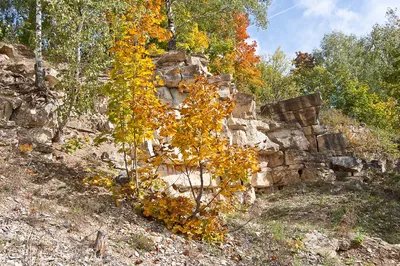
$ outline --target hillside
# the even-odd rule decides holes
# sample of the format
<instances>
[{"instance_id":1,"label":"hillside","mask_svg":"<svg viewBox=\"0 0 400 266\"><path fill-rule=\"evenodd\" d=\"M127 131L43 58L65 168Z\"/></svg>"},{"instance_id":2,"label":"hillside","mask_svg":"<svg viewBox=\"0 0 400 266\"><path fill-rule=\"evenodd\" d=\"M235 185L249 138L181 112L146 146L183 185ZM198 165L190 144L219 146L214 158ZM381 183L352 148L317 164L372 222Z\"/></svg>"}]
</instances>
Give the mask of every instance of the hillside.
<instances>
[{"instance_id":1,"label":"hillside","mask_svg":"<svg viewBox=\"0 0 400 266\"><path fill-rule=\"evenodd\" d=\"M227 135L232 134L234 139L254 146L260 137L265 144L260 151L268 167L252 178L250 194L252 203L246 211L233 213L224 218L229 231L225 243L214 245L192 240L172 233L160 222L146 218L139 212L133 211L135 202L123 201L118 208L111 194L105 189L85 185L81 182L94 171L116 174L120 171L121 157L110 142L95 147L92 140L103 130L108 130L110 126L99 105L98 112L92 115L74 116L68 124L64 133L64 143L51 143L51 137L54 132L56 106L62 95L53 90L51 98L40 93L33 84L33 60L23 53L24 46L16 46L11 48L12 56L1 50L1 86L0 97L2 121L0 125L1 146L0 171L0 265L7 265L274 265L400 265L400 190L398 173L383 173L381 164L372 172L363 169L369 164L349 155L345 142L340 134L327 131L318 121L318 98L301 97L264 106L261 113L268 113L268 119L258 120L252 95L241 94L228 87L221 91L221 97L235 97L244 99L234 111L234 116L227 121ZM178 83L171 76L175 71L160 71L171 84L158 90L165 92L160 97L178 106L184 94L174 89ZM93 246L98 230L107 234L105 254L98 257ZM198 60L191 65L186 61L186 75L176 75L180 78L193 79L193 70L204 67ZM345 158L357 162L347 168L334 163L335 158ZM294 103L308 104L312 98L314 103L306 108L293 109ZM306 134L308 128L323 130L318 133ZM167 60L169 65L178 64L182 68L182 63ZM48 75L47 82L55 81L55 76ZM317 146L305 144L314 139ZM169 99L165 97L167 91L173 96ZM184 190L184 183L176 183ZM216 80L224 86L226 81Z\"/></svg>"}]
</instances>

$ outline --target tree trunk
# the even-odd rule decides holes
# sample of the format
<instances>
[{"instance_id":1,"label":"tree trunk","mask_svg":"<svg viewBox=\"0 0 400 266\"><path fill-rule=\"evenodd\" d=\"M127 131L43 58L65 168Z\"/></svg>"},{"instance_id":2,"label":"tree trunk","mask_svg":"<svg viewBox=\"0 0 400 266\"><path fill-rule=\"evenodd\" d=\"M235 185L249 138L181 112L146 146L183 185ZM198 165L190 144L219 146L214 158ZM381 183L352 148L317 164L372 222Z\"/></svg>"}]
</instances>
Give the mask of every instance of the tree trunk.
<instances>
[{"instance_id":1,"label":"tree trunk","mask_svg":"<svg viewBox=\"0 0 400 266\"><path fill-rule=\"evenodd\" d=\"M200 163L200 189L196 199L196 208L192 215L192 218L200 212L201 202L204 186L204 167L202 163Z\"/></svg>"},{"instance_id":2,"label":"tree trunk","mask_svg":"<svg viewBox=\"0 0 400 266\"><path fill-rule=\"evenodd\" d=\"M138 195L135 195L139 198L140 191L139 186L138 168L137 149L137 145L135 141L134 146L134 159L133 163L134 163L135 174L135 178L136 194Z\"/></svg>"},{"instance_id":3,"label":"tree trunk","mask_svg":"<svg viewBox=\"0 0 400 266\"><path fill-rule=\"evenodd\" d=\"M175 25L174 16L173 12L172 7L174 0L167 0L166 3L167 12L168 24L168 30L170 31L171 35L171 36L168 43L168 49L169 51L173 51L176 50L176 43L177 45L176 36L176 32Z\"/></svg>"},{"instance_id":4,"label":"tree trunk","mask_svg":"<svg viewBox=\"0 0 400 266\"><path fill-rule=\"evenodd\" d=\"M36 33L35 54L35 83L38 87L43 89L45 88L44 75L42 63L42 13L41 0L36 0Z\"/></svg>"}]
</instances>

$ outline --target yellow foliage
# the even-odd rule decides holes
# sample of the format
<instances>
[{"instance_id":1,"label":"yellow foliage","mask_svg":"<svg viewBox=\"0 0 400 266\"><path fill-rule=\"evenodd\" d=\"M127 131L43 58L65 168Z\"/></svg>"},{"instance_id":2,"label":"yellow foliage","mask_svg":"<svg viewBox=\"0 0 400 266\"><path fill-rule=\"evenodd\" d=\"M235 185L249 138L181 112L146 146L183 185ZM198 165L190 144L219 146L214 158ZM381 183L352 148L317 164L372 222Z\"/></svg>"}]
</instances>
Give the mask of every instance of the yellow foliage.
<instances>
[{"instance_id":1,"label":"yellow foliage","mask_svg":"<svg viewBox=\"0 0 400 266\"><path fill-rule=\"evenodd\" d=\"M206 211L204 210L198 214L200 215L192 216L195 207L195 203L193 200L186 197L169 197L157 195L157 196L148 197L142 201L143 205L143 212L145 216L150 216L162 221L166 224L167 228L171 230L175 233L181 233L193 239L202 240L212 242L223 242L227 229L222 225L221 220L214 211Z\"/></svg>"},{"instance_id":2,"label":"yellow foliage","mask_svg":"<svg viewBox=\"0 0 400 266\"><path fill-rule=\"evenodd\" d=\"M191 52L202 53L206 52L205 51L209 46L209 39L206 33L207 32L199 31L197 23L195 23L190 32L189 32L180 38L182 38L182 42L177 43L177 47L180 48L184 49Z\"/></svg>"},{"instance_id":3,"label":"yellow foliage","mask_svg":"<svg viewBox=\"0 0 400 266\"><path fill-rule=\"evenodd\" d=\"M152 139L156 130L166 114L165 109L157 97L153 76L155 67L149 55L159 52L154 45L149 43L152 38L163 42L168 39L168 32L159 25L166 19L161 13L162 0L142 1L125 0L129 5L125 14L112 18L116 40L111 50L115 59L110 75L110 81L105 87L104 93L109 97L109 119L115 126L112 134L116 143L122 144L127 166L131 164L134 171L130 171L135 178L136 189L139 190L140 168L146 169L147 165L139 165L138 161L145 161L145 153L141 152L141 144L146 140Z\"/></svg>"}]
</instances>

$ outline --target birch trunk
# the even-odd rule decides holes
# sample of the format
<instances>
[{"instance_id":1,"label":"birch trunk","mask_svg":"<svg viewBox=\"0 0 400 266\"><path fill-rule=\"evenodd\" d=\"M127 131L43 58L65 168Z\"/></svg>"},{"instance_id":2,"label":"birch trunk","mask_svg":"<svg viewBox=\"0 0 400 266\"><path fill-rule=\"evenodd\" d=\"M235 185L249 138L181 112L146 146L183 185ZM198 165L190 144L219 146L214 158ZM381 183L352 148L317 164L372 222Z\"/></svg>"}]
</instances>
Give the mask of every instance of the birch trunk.
<instances>
[{"instance_id":1,"label":"birch trunk","mask_svg":"<svg viewBox=\"0 0 400 266\"><path fill-rule=\"evenodd\" d=\"M42 13L41 0L36 0L36 34L35 55L35 85L41 88L45 88L44 75L42 63L43 59L42 58Z\"/></svg>"},{"instance_id":2,"label":"birch trunk","mask_svg":"<svg viewBox=\"0 0 400 266\"><path fill-rule=\"evenodd\" d=\"M168 49L169 51L173 51L176 50L176 43L177 45L176 36L176 32L175 25L174 16L173 12L172 7L174 0L167 0L166 3L167 12L168 24L168 30L170 31L171 35L171 36L168 43Z\"/></svg>"}]
</instances>

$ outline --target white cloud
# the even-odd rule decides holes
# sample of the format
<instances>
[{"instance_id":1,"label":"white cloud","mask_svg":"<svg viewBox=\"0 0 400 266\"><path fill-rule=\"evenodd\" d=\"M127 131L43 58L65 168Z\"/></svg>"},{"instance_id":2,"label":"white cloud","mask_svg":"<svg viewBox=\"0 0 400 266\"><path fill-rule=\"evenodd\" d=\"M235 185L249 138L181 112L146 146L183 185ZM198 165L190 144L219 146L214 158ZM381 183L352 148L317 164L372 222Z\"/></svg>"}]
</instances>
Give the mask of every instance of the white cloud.
<instances>
[{"instance_id":1,"label":"white cloud","mask_svg":"<svg viewBox=\"0 0 400 266\"><path fill-rule=\"evenodd\" d=\"M303 0L301 4L301 5L305 10L303 14L306 16L313 16L311 15L318 16L330 16L335 8L336 6L336 0Z\"/></svg>"},{"instance_id":2,"label":"white cloud","mask_svg":"<svg viewBox=\"0 0 400 266\"><path fill-rule=\"evenodd\" d=\"M346 0L298 0L284 1L272 0L272 5L277 5L274 11L269 13L273 16L279 14L270 20L270 25L266 31L257 31L253 28L251 36L258 42L257 54L272 54L279 45L290 57L294 57L295 51L312 52L313 48L319 47L321 40L325 34L329 34L333 31L341 31L347 34L354 34L358 36L364 36L370 32L376 23L382 24L386 21L385 14L388 7L399 9L396 14L400 15L400 0L354 0L350 1Z\"/></svg>"},{"instance_id":3,"label":"white cloud","mask_svg":"<svg viewBox=\"0 0 400 266\"><path fill-rule=\"evenodd\" d=\"M369 32L374 24L379 23L384 23L385 19L385 14L388 7L396 8L396 7L400 9L400 4L399 0L365 0L358 2L358 6L350 6L346 8L339 7L340 4L347 4L347 1L331 0L303 0L301 6L304 10L302 15L308 18L314 17L320 20L319 24L325 24L323 31L328 34L327 29L331 31L341 31L347 34L364 35ZM357 11L354 7L358 7Z\"/></svg>"},{"instance_id":4,"label":"white cloud","mask_svg":"<svg viewBox=\"0 0 400 266\"><path fill-rule=\"evenodd\" d=\"M364 26L361 16L357 13L348 9L337 9L333 15L329 20L329 26L331 30L336 30L341 31L347 34L356 33L356 34L363 30Z\"/></svg>"},{"instance_id":5,"label":"white cloud","mask_svg":"<svg viewBox=\"0 0 400 266\"><path fill-rule=\"evenodd\" d=\"M381 24L385 22L386 20L385 16L386 12L389 7L398 9L397 14L399 14L400 10L400 1L398 0L368 0L367 2L366 0L365 11L365 15L363 15L364 30L365 32L370 31L373 25L377 23Z\"/></svg>"}]
</instances>

